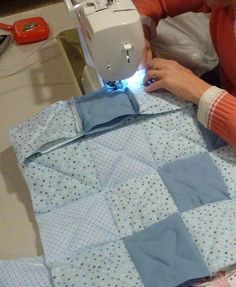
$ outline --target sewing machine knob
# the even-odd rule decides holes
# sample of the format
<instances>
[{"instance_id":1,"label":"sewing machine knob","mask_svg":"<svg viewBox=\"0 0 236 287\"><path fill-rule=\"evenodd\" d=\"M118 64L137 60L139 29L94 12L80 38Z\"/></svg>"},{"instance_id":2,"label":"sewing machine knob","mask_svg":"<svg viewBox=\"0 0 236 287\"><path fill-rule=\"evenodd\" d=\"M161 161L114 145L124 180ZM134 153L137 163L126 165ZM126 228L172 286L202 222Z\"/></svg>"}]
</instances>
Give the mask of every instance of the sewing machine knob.
<instances>
[{"instance_id":1,"label":"sewing machine knob","mask_svg":"<svg viewBox=\"0 0 236 287\"><path fill-rule=\"evenodd\" d=\"M124 46L123 46L126 51L126 54L127 62L130 63L130 57L129 52L132 48L132 45L129 43L125 43Z\"/></svg>"}]
</instances>

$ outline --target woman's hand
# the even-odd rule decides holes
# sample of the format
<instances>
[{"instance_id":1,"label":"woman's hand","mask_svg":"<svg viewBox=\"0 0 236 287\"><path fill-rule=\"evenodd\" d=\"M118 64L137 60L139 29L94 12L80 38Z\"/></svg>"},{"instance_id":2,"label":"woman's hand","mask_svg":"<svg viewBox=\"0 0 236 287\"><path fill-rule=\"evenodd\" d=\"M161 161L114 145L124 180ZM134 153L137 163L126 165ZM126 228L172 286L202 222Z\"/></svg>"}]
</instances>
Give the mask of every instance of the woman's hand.
<instances>
[{"instance_id":1,"label":"woman's hand","mask_svg":"<svg viewBox=\"0 0 236 287\"><path fill-rule=\"evenodd\" d=\"M159 58L154 58L147 63L148 70L144 79L144 84L146 85L150 83L145 89L146 92L152 92L160 88L165 89L184 100L193 102L197 104L203 94L207 89L211 87L210 85L199 78L195 75L188 69L182 66L176 62L171 60L167 60Z\"/></svg>"}]
</instances>

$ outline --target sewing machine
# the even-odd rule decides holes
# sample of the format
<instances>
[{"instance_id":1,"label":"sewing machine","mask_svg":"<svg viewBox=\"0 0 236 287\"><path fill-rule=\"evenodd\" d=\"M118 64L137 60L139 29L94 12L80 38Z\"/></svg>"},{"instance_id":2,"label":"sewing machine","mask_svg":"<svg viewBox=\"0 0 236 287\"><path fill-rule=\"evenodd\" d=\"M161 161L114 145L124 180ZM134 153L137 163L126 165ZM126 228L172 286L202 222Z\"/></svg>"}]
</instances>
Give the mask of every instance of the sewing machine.
<instances>
[{"instance_id":1,"label":"sewing machine","mask_svg":"<svg viewBox=\"0 0 236 287\"><path fill-rule=\"evenodd\" d=\"M73 0L64 0L70 14L74 16L77 20L78 26L78 31L86 65L83 72L82 81L85 92L91 92L106 84L115 85L122 80L129 78L136 72L141 61L145 44L144 36L140 16L131 0Z\"/></svg>"}]
</instances>

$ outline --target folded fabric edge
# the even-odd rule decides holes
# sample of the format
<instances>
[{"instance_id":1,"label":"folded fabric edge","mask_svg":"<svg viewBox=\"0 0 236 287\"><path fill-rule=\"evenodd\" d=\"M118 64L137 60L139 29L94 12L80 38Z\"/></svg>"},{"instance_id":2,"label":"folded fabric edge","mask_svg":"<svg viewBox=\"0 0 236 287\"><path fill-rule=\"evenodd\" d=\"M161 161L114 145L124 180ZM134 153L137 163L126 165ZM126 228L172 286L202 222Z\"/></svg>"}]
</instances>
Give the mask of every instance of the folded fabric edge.
<instances>
[{"instance_id":1,"label":"folded fabric edge","mask_svg":"<svg viewBox=\"0 0 236 287\"><path fill-rule=\"evenodd\" d=\"M41 144L36 142L40 139L41 134L36 138L34 140L30 147L30 143L27 152L21 152L19 151L21 148L16 138L16 134L19 133L19 128L23 128L28 131L30 127L24 127L24 124L31 120L29 120L17 127L13 128L10 132L11 141L13 145L18 159L21 164L25 163L33 156L37 154L42 154L50 152L67 144L83 137L86 135L98 134L102 132L108 132L113 129L119 127L123 125L125 121L138 116L152 116L155 114L152 112L148 113L144 113L140 112L140 105L137 98L134 95L130 89L127 88L123 90L128 96L132 106L134 110L134 114L130 115L126 118L120 121L117 125L109 127L99 127L96 131L92 131L87 133L84 132L82 126L82 122L78 114L78 112L75 106L76 100L75 98L69 99L71 100L65 102L61 101L54 104L41 111L38 115L42 114L46 111L50 111L50 109L57 107L58 104L60 110L56 110L54 116L58 115L56 114L64 107L60 107L60 105L68 105L74 118L75 126L75 132L76 136L72 137L67 137L62 134L61 137ZM186 107L178 107L177 110L183 109ZM54 119L48 119L50 123ZM162 114L166 112L158 113L158 114ZM167 111L168 113L172 111Z\"/></svg>"}]
</instances>

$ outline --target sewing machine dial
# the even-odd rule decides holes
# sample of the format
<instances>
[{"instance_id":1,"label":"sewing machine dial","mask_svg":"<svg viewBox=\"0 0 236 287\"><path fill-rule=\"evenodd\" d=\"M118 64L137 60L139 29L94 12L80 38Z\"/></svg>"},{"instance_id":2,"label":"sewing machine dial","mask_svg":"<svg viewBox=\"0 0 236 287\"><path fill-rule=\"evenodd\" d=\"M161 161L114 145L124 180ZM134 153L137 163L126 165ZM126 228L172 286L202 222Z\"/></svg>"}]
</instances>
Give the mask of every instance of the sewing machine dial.
<instances>
[{"instance_id":1,"label":"sewing machine dial","mask_svg":"<svg viewBox=\"0 0 236 287\"><path fill-rule=\"evenodd\" d=\"M109 9L113 12L121 12L134 10L134 8L129 6L128 3L125 3L125 4L115 0L97 0L89 1L91 0L88 0L80 2L83 3L82 6L84 9L86 15L89 15L98 12L108 9Z\"/></svg>"}]
</instances>

